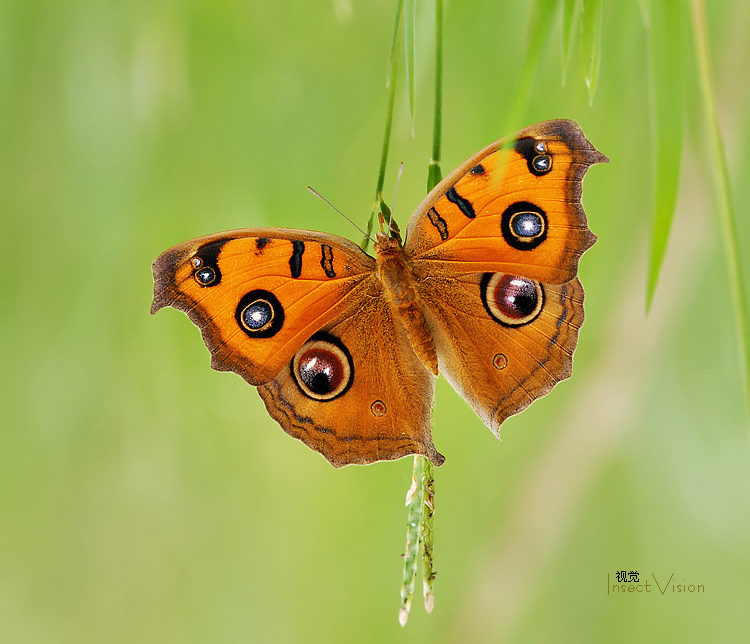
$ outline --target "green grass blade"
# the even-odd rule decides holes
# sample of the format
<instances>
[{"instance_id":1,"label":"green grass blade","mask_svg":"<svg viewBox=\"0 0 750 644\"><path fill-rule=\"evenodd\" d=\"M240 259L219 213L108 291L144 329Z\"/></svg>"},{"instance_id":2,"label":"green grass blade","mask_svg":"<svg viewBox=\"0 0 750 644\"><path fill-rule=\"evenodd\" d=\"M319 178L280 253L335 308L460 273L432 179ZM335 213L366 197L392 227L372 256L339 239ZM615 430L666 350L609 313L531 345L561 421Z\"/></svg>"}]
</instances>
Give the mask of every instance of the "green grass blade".
<instances>
[{"instance_id":1,"label":"green grass blade","mask_svg":"<svg viewBox=\"0 0 750 644\"><path fill-rule=\"evenodd\" d=\"M423 590L425 611L431 613L434 606L433 586L436 574L434 567L434 538L433 521L435 492L434 465L427 459L418 455L415 460L415 469L422 488L422 499L420 529L420 539L423 550ZM442 77L443 7L442 0L435 0L436 19L435 52L435 87L433 141L431 159L428 168L428 193L441 180L442 176L440 164L441 154L442 112Z\"/></svg>"},{"instance_id":2,"label":"green grass blade","mask_svg":"<svg viewBox=\"0 0 750 644\"><path fill-rule=\"evenodd\" d=\"M429 460L416 454L413 465L412 484L407 494L408 516L407 536L404 559L404 565L399 622L403 627L407 623L417 576L417 558L420 546L422 546L423 590L425 611L431 613L434 606L433 584L436 577L434 566L434 536L433 523L435 490L434 467ZM442 93L442 66L443 12L442 0L435 0L436 18L435 100L432 154L428 169L427 188L428 192L441 180L440 162L441 154Z\"/></svg>"},{"instance_id":3,"label":"green grass blade","mask_svg":"<svg viewBox=\"0 0 750 644\"><path fill-rule=\"evenodd\" d=\"M398 51L401 27L403 22L404 0L398 0L395 23L392 35L391 49L386 72L386 87L391 88L395 83L395 78L398 56Z\"/></svg>"},{"instance_id":4,"label":"green grass blade","mask_svg":"<svg viewBox=\"0 0 750 644\"><path fill-rule=\"evenodd\" d=\"M597 85L601 56L603 0L583 0L582 23L582 29L581 40L584 52L585 68L585 79L589 92L589 103L593 104L593 98Z\"/></svg>"},{"instance_id":5,"label":"green grass blade","mask_svg":"<svg viewBox=\"0 0 750 644\"><path fill-rule=\"evenodd\" d=\"M562 85L566 85L567 71L569 66L571 49L576 39L578 20L581 0L563 0L562 21Z\"/></svg>"},{"instance_id":6,"label":"green grass blade","mask_svg":"<svg viewBox=\"0 0 750 644\"><path fill-rule=\"evenodd\" d=\"M647 311L651 306L665 254L675 210L679 185L683 144L685 92L684 74L685 46L685 14L681 0L660 0L643 4L645 24L647 31L654 167L654 208L647 280Z\"/></svg>"},{"instance_id":7,"label":"green grass blade","mask_svg":"<svg viewBox=\"0 0 750 644\"><path fill-rule=\"evenodd\" d=\"M717 203L722 230L730 284L734 300L746 397L746 402L750 405L750 319L741 263L741 256L727 163L714 98L715 94L711 68L704 3L700 0L692 0L691 5L692 26L701 90L709 133L713 175L716 189Z\"/></svg>"},{"instance_id":8,"label":"green grass blade","mask_svg":"<svg viewBox=\"0 0 750 644\"><path fill-rule=\"evenodd\" d=\"M404 0L399 0L398 2L390 55L387 70L386 86L389 92L386 113L386 119L380 165L376 188L375 200L366 228L366 233L360 245L364 251L368 248L375 218L380 213L386 212L388 208L383 197L383 192L392 125L398 65L399 49L398 44L403 23L404 7Z\"/></svg>"},{"instance_id":9,"label":"green grass blade","mask_svg":"<svg viewBox=\"0 0 750 644\"><path fill-rule=\"evenodd\" d=\"M428 168L427 192L429 192L442 179L441 162L442 107L442 76L443 58L442 51L443 29L443 5L442 0L435 0L436 20L435 86L433 138L432 152Z\"/></svg>"},{"instance_id":10,"label":"green grass blade","mask_svg":"<svg viewBox=\"0 0 750 644\"><path fill-rule=\"evenodd\" d=\"M416 0L406 0L404 22L405 64L407 79L409 105L411 122L412 136L414 136L415 120L415 81L416 59Z\"/></svg>"}]
</instances>

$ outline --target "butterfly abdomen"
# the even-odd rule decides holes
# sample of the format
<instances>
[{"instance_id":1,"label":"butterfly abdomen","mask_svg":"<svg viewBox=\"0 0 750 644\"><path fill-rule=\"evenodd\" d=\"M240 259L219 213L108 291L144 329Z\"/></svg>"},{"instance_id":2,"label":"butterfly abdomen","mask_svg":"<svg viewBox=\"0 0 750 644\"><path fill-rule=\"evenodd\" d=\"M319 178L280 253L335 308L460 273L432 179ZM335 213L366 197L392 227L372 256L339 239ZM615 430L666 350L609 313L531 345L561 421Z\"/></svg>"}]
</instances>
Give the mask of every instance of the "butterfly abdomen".
<instances>
[{"instance_id":1,"label":"butterfly abdomen","mask_svg":"<svg viewBox=\"0 0 750 644\"><path fill-rule=\"evenodd\" d=\"M424 308L415 286L415 278L408 266L400 243L397 240L378 235L378 242L375 246L378 265L377 273L382 283L385 295L394 311L396 318L400 320L414 351L424 366L434 375L438 375L438 364L436 348L423 313Z\"/></svg>"}]
</instances>

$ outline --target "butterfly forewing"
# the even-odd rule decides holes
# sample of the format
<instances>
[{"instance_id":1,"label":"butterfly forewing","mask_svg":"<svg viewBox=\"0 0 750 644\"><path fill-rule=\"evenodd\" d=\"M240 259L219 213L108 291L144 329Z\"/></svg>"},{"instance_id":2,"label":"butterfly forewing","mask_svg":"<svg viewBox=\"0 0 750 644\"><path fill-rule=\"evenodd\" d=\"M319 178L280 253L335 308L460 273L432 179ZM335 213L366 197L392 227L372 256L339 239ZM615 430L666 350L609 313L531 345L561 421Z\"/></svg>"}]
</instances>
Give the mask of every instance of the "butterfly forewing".
<instances>
[{"instance_id":1,"label":"butterfly forewing","mask_svg":"<svg viewBox=\"0 0 750 644\"><path fill-rule=\"evenodd\" d=\"M305 231L274 229L246 229L199 238L176 246L162 254L154 263L155 291L152 313L167 305L186 312L201 331L212 356L212 366L217 369L235 371L255 386L273 379L308 338L345 308L356 286L372 274L375 261L350 241L330 235Z\"/></svg>"},{"instance_id":2,"label":"butterfly forewing","mask_svg":"<svg viewBox=\"0 0 750 644\"><path fill-rule=\"evenodd\" d=\"M575 122L560 120L529 127L507 140L502 140L480 151L442 181L424 200L409 223L405 248L418 275L430 275L438 264L441 268L450 267L455 273L494 272L518 274L547 283L563 283L575 278L580 255L595 242L595 237L589 230L580 200L582 179L589 165L606 160L589 142Z\"/></svg>"}]
</instances>

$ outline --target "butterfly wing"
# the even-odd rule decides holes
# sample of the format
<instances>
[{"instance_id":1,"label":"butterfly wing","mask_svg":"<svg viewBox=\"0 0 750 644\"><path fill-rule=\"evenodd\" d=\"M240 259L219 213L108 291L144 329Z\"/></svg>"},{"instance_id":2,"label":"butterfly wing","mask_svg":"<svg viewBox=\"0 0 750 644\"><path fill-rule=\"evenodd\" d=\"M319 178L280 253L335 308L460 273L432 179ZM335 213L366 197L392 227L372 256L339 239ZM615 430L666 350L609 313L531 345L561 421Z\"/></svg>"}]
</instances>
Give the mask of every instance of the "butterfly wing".
<instances>
[{"instance_id":1,"label":"butterfly wing","mask_svg":"<svg viewBox=\"0 0 750 644\"><path fill-rule=\"evenodd\" d=\"M551 121L526 128L507 141L500 141L478 153L438 185L428 196L410 221L406 244L438 355L441 371L496 434L505 417L518 412L570 374L573 354L583 316L583 290L576 276L579 256L594 243L580 200L582 179L589 165L608 160L592 146L574 121Z\"/></svg>"},{"instance_id":2,"label":"butterfly wing","mask_svg":"<svg viewBox=\"0 0 750 644\"><path fill-rule=\"evenodd\" d=\"M413 351L402 325L394 322L392 310L382 295L380 282L374 278L364 285L367 290L358 301L314 335L283 368L275 379L259 388L259 392L271 414L287 432L321 453L336 467L352 463L365 464L377 461L397 459L410 454L422 454L439 466L445 458L436 451L431 436L430 421L435 378L422 364ZM315 390L315 369L335 374L339 371L344 375L332 378L338 385L331 391L325 386Z\"/></svg>"},{"instance_id":3,"label":"butterfly wing","mask_svg":"<svg viewBox=\"0 0 750 644\"><path fill-rule=\"evenodd\" d=\"M573 354L584 315L583 304L584 293L578 278L561 285L543 284L524 278L496 273L462 275L457 278L437 278L426 281L421 295L429 307L426 316L438 353L441 372L497 436L501 423L509 416L521 411L537 398L549 392L556 383L570 376Z\"/></svg>"},{"instance_id":4,"label":"butterfly wing","mask_svg":"<svg viewBox=\"0 0 750 644\"><path fill-rule=\"evenodd\" d=\"M429 274L435 267L450 268L456 273L491 272L518 274L546 283L565 283L575 278L579 257L596 239L587 226L585 214L580 202L582 180L588 166L608 159L592 146L574 121L557 120L535 125L520 131L512 138L496 142L473 156L436 186L420 205L409 223L405 250L413 260L416 274Z\"/></svg>"},{"instance_id":5,"label":"butterfly wing","mask_svg":"<svg viewBox=\"0 0 750 644\"><path fill-rule=\"evenodd\" d=\"M183 310L201 330L204 340L212 355L212 368L235 371L254 386L272 379L307 339L346 306L349 298L356 297L357 286L370 275L375 262L350 241L330 235L306 231L275 229L246 229L207 236L182 243L164 252L153 264L155 287L152 314L167 305Z\"/></svg>"},{"instance_id":6,"label":"butterfly wing","mask_svg":"<svg viewBox=\"0 0 750 644\"><path fill-rule=\"evenodd\" d=\"M168 249L154 263L155 290L152 314L167 305L183 310L200 329L216 370L234 371L259 390L269 412L287 432L319 451L336 466L397 458L412 453L424 454L438 464L443 461L431 442L429 421L434 385L432 376L423 368L392 318L374 274L375 261L352 242L335 236L307 231L273 229L247 229L198 238ZM375 342L368 330L379 333Z\"/></svg>"}]
</instances>

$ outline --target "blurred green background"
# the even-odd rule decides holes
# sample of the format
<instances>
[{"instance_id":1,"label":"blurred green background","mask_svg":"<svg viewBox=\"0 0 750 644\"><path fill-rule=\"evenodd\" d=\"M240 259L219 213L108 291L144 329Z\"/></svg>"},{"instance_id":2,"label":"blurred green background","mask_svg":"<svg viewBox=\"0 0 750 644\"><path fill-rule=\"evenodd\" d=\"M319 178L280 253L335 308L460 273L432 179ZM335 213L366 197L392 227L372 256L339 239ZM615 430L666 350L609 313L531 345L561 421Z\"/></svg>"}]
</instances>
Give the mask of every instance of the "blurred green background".
<instances>
[{"instance_id":1,"label":"blurred green background","mask_svg":"<svg viewBox=\"0 0 750 644\"><path fill-rule=\"evenodd\" d=\"M638 2L604 4L599 84L591 106L576 47L565 87L561 83L559 16L538 60L523 123L572 117L612 162L588 172L583 199L598 242L580 264L588 308L572 379L505 425L501 444L442 379L438 382L434 440L448 461L437 473L435 613L427 616L416 598L410 622L401 630L397 618L411 460L336 470L269 420L256 392L235 375L213 372L198 332L182 313L170 309L151 318L151 262L162 250L185 239L235 227L282 226L324 230L358 240L358 233L305 190L310 184L361 224L369 214L378 167L386 98L384 83L395 4L343 0L297 3L178 0L149 2L7 0L0 5L0 214L2 221L0 520L0 640L4 642L257 642L507 641L530 642L738 642L750 631L750 490L748 416L693 56L687 46L686 136L677 212L652 312L645 316L645 285L653 183L646 32ZM530 4L486 0L472 3L449 2L445 9L444 172L501 135L526 53ZM749 253L750 92L748 88L750 4L737 0L707 6L719 114L727 148L743 253ZM392 193L398 161L406 163L395 212L402 227L424 194L432 124L432 3L417 5L416 136L412 140L404 90L398 96L387 191ZM638 570L641 580L705 585L705 593L607 595L607 575Z\"/></svg>"}]
</instances>

